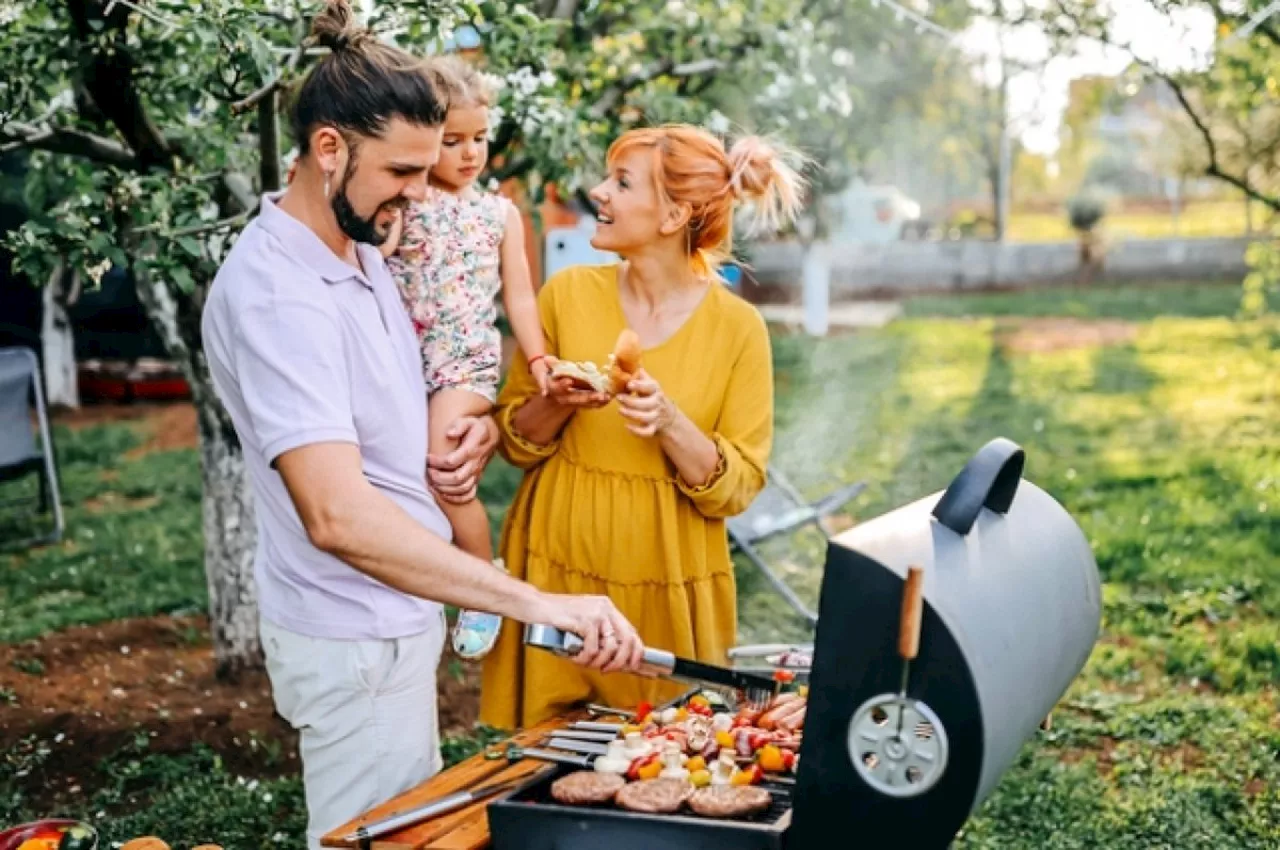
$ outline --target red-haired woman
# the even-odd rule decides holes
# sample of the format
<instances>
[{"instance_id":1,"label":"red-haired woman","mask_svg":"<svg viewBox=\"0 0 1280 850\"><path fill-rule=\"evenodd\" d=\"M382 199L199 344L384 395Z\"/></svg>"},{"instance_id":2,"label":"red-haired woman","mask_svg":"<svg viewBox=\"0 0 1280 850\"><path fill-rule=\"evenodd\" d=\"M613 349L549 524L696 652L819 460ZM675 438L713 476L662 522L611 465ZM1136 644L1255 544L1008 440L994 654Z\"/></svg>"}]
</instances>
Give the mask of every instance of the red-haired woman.
<instances>
[{"instance_id":1,"label":"red-haired woman","mask_svg":"<svg viewBox=\"0 0 1280 850\"><path fill-rule=\"evenodd\" d=\"M645 644L719 664L736 639L736 589L724 521L745 509L762 488L772 440L772 370L769 334L759 313L718 281L712 269L729 254L735 206L749 200L759 229L773 228L797 212L802 183L779 149L755 137L740 138L728 152L717 138L695 127L672 126L627 132L610 147L607 178L590 193L599 210L594 246L622 257L617 265L573 267L551 278L538 295L542 325L552 358L603 364L623 328L631 328L641 339L641 369L618 397L574 389L563 379L542 395L519 354L496 407L505 458L527 471L503 530L501 551L510 572L547 591L607 594L638 629ZM522 646L520 626L509 621L484 668L481 720L499 728L527 727L585 699L623 707L662 700L679 692L668 683L625 675L602 675Z\"/></svg>"}]
</instances>

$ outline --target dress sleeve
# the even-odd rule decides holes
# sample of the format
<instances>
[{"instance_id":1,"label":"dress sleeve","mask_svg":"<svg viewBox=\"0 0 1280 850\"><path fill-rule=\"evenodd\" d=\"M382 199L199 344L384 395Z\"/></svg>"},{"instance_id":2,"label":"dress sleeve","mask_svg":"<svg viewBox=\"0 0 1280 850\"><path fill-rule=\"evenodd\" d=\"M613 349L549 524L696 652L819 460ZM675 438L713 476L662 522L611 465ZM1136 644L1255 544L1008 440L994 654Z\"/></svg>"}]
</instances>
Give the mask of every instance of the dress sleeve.
<instances>
[{"instance_id":1,"label":"dress sleeve","mask_svg":"<svg viewBox=\"0 0 1280 850\"><path fill-rule=\"evenodd\" d=\"M678 486L704 516L715 519L734 516L744 511L764 487L773 437L773 374L771 346L767 328L759 315L753 311L753 321L732 364L725 400L711 436L717 447L719 456L717 469L709 480L700 486L691 486L678 478Z\"/></svg>"},{"instance_id":2,"label":"dress sleeve","mask_svg":"<svg viewBox=\"0 0 1280 850\"><path fill-rule=\"evenodd\" d=\"M516 468L530 469L555 454L559 446L559 438L546 445L535 444L523 436L515 429L514 416L522 405L538 392L538 386L530 371L526 354L517 347L504 385L499 394L494 414L500 433L499 453ZM538 308L548 354L557 355L558 347L555 301L556 281L548 281L538 293Z\"/></svg>"}]
</instances>

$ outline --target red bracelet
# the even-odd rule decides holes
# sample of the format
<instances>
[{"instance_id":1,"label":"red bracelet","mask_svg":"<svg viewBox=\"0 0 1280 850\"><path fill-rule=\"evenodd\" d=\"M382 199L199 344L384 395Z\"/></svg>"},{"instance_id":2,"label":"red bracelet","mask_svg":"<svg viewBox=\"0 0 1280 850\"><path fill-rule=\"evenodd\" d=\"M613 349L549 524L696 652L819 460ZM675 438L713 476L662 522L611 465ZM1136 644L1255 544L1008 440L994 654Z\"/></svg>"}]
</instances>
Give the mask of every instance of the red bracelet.
<instances>
[{"instance_id":1,"label":"red bracelet","mask_svg":"<svg viewBox=\"0 0 1280 850\"><path fill-rule=\"evenodd\" d=\"M541 360L546 359L547 355L541 354L529 359L528 364L529 369L531 370L534 364Z\"/></svg>"}]
</instances>

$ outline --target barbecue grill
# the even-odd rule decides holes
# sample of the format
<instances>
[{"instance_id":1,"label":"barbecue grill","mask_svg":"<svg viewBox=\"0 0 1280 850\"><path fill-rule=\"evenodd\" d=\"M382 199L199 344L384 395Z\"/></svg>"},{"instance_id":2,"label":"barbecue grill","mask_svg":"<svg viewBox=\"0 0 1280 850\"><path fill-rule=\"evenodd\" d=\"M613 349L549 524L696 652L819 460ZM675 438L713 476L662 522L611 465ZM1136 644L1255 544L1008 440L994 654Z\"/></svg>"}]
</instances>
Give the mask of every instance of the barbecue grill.
<instances>
[{"instance_id":1,"label":"barbecue grill","mask_svg":"<svg viewBox=\"0 0 1280 850\"><path fill-rule=\"evenodd\" d=\"M650 816L604 807L565 806L550 798L550 784L570 767L540 779L488 807L494 850L648 850L655 847L773 850L852 845L851 828L866 836L896 836L905 847L946 847L996 784L1086 663L1098 636L1101 617L1098 569L1083 533L1061 505L1021 476L1025 459L1021 447L999 438L981 449L946 489L867 522L830 540L823 579L803 741L795 783L765 782L774 797L772 808L750 819L712 819L689 814ZM904 640L900 627L910 612L912 634Z\"/></svg>"}]
</instances>

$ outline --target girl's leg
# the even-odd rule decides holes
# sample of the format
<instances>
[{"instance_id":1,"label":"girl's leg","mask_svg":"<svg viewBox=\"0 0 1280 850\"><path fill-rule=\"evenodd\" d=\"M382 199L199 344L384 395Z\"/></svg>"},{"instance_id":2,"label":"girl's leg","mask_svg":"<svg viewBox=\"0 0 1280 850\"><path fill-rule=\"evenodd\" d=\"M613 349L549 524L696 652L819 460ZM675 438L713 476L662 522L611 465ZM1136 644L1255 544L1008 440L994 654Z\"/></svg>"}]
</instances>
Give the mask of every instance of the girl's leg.
<instances>
[{"instance_id":1,"label":"girl's leg","mask_svg":"<svg viewBox=\"0 0 1280 850\"><path fill-rule=\"evenodd\" d=\"M480 416L488 414L493 406L482 396L464 389L443 388L432 394L429 404L429 449L432 454L445 455L457 447L457 442L446 435L449 428L458 418L465 416ZM493 561L493 553L490 526L485 508L478 498L463 504L456 504L442 500L437 500L453 527L455 545L467 552L486 561Z\"/></svg>"}]
</instances>

